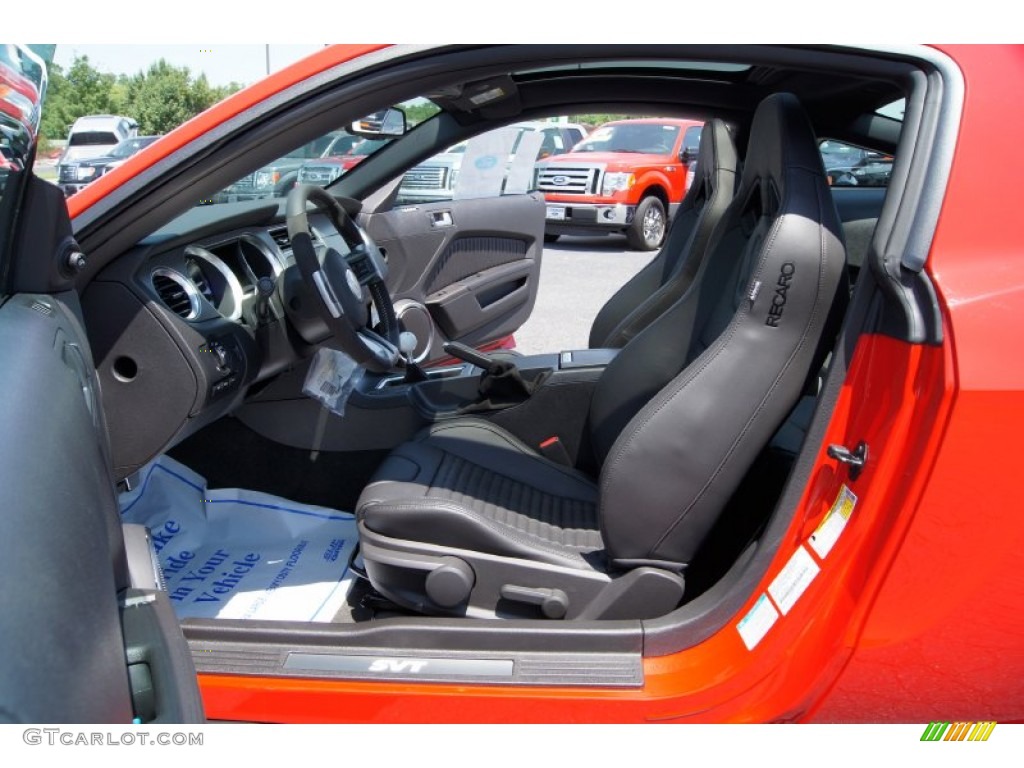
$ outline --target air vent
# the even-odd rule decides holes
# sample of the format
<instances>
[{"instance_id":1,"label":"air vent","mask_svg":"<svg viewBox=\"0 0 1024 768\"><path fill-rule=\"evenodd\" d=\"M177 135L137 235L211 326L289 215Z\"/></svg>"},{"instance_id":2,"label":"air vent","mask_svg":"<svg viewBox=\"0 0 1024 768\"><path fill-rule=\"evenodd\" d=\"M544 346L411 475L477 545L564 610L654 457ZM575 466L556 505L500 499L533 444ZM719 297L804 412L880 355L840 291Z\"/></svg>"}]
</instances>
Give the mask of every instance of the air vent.
<instances>
[{"instance_id":1,"label":"air vent","mask_svg":"<svg viewBox=\"0 0 1024 768\"><path fill-rule=\"evenodd\" d=\"M279 228L281 229L270 230L269 233L270 236L282 252L291 251L291 244L287 229L288 228Z\"/></svg>"},{"instance_id":2,"label":"air vent","mask_svg":"<svg viewBox=\"0 0 1024 768\"><path fill-rule=\"evenodd\" d=\"M194 259L186 259L186 268L188 276L200 295L207 299L212 305L216 303L214 294L198 262Z\"/></svg>"},{"instance_id":3,"label":"air vent","mask_svg":"<svg viewBox=\"0 0 1024 768\"><path fill-rule=\"evenodd\" d=\"M309 231L314 247L320 249L325 248L325 243L323 238L317 230L310 225L309 227Z\"/></svg>"},{"instance_id":4,"label":"air vent","mask_svg":"<svg viewBox=\"0 0 1024 768\"><path fill-rule=\"evenodd\" d=\"M288 254L292 252L292 247L287 228L280 228L267 232L277 245L283 254ZM322 236L310 225L309 230L314 247L320 249L326 246Z\"/></svg>"},{"instance_id":5,"label":"air vent","mask_svg":"<svg viewBox=\"0 0 1024 768\"><path fill-rule=\"evenodd\" d=\"M172 311L184 319L189 320L195 318L199 313L199 296L194 286L178 273L167 269L161 268L154 271L151 278L153 286L163 303Z\"/></svg>"}]
</instances>

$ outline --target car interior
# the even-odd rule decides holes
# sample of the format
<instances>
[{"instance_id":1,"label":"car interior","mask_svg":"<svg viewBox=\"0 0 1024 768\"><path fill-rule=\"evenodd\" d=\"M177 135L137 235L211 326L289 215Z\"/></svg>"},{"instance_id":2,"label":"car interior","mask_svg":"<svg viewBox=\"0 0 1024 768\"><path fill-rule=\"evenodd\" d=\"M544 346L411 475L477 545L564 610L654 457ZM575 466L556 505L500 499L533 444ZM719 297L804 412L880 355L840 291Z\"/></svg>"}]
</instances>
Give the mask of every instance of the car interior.
<instances>
[{"instance_id":1,"label":"car interior","mask_svg":"<svg viewBox=\"0 0 1024 768\"><path fill-rule=\"evenodd\" d=\"M795 512L858 335L880 331L923 342L938 334L925 276L899 262L914 218L935 213L922 176L942 172L934 71L945 64L898 50L870 54L837 48L738 46L536 46L403 49L354 74L334 70L275 97L258 120L237 119L194 143L174 170L148 169L75 221L75 237L90 260L75 278L122 504L145 494L155 462L166 456L204 479L210 489L244 489L348 520L353 540L323 552L347 589L337 608L315 620L178 613L199 673L424 680L409 668L375 669L354 663L390 647L446 655L454 665L427 678L512 684L638 685L642 658L690 648L726 625L762 576ZM518 121L599 112L704 119L694 180L654 259L607 302L593 321L588 348L523 354L494 351L528 319L535 303L544 247L544 200L537 191L407 205L395 201L403 172L459 141ZM195 204L292 148L391 105L428 102L438 107L325 188L299 186L286 197L213 205ZM833 186L818 144L825 139L894 157L887 186ZM309 395L311 371L333 355L358 364L341 410ZM250 571L229 541L216 550L235 558L233 591ZM282 524L284 572L299 535ZM169 566L180 541L158 553L165 572ZM333 396L339 378L316 382ZM158 549L171 538L149 530ZM482 666L482 657L516 663Z\"/></svg>"}]
</instances>

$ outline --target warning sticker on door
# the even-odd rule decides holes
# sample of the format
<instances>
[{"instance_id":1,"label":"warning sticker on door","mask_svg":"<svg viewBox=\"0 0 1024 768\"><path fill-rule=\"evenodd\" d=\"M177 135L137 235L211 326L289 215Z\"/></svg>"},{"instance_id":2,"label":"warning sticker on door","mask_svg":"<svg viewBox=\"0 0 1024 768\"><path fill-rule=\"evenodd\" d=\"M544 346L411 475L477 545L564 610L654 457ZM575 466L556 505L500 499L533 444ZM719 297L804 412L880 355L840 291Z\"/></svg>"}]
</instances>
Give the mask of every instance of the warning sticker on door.
<instances>
[{"instance_id":1,"label":"warning sticker on door","mask_svg":"<svg viewBox=\"0 0 1024 768\"><path fill-rule=\"evenodd\" d=\"M120 497L123 522L147 525L166 581L168 596L178 617L316 621L331 621L343 605L355 578L348 568L358 537L353 515L325 508L301 504L259 492L237 489L206 489L206 479L164 455L143 469L138 487Z\"/></svg>"},{"instance_id":2,"label":"warning sticker on door","mask_svg":"<svg viewBox=\"0 0 1024 768\"><path fill-rule=\"evenodd\" d=\"M788 562L768 587L768 593L783 615L787 615L820 571L819 567L809 552L801 545L794 553Z\"/></svg>"},{"instance_id":3,"label":"warning sticker on door","mask_svg":"<svg viewBox=\"0 0 1024 768\"><path fill-rule=\"evenodd\" d=\"M857 502L857 497L844 483L841 487L834 503L820 525L810 537L808 542L819 559L824 559L832 549L843 531L853 512Z\"/></svg>"},{"instance_id":4,"label":"warning sticker on door","mask_svg":"<svg viewBox=\"0 0 1024 768\"><path fill-rule=\"evenodd\" d=\"M748 650L752 650L763 638L779 617L779 613L769 600L766 595L762 594L747 614L736 626L741 637Z\"/></svg>"}]
</instances>

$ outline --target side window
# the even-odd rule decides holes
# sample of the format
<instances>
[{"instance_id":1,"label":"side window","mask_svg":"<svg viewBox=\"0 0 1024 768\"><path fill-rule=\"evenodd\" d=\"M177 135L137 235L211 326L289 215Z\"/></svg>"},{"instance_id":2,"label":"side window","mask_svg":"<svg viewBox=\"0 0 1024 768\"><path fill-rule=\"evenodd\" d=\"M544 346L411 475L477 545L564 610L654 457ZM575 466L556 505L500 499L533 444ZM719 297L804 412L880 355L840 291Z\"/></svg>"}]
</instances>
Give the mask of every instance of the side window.
<instances>
[{"instance_id":1,"label":"side window","mask_svg":"<svg viewBox=\"0 0 1024 768\"><path fill-rule=\"evenodd\" d=\"M825 171L830 185L845 187L887 187L891 175L893 156L839 141L829 139L821 141L819 145Z\"/></svg>"},{"instance_id":2,"label":"side window","mask_svg":"<svg viewBox=\"0 0 1024 768\"><path fill-rule=\"evenodd\" d=\"M566 151L562 137L558 129L546 129L542 131L542 139L537 159L542 159L556 154L560 154Z\"/></svg>"},{"instance_id":3,"label":"side window","mask_svg":"<svg viewBox=\"0 0 1024 768\"><path fill-rule=\"evenodd\" d=\"M404 174L396 196L396 205L423 204L453 200L486 198L525 193L533 188L535 160L565 151L564 141L559 131L539 126L535 128L520 125L500 128L484 133L422 162Z\"/></svg>"}]
</instances>

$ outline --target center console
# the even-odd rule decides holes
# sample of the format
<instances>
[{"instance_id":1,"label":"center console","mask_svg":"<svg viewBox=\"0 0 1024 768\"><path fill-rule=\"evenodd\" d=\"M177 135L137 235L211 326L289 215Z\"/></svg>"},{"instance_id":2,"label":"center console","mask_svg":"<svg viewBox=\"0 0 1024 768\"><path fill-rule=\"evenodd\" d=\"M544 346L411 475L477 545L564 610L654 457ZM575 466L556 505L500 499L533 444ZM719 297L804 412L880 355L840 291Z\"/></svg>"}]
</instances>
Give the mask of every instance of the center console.
<instances>
[{"instance_id":1,"label":"center console","mask_svg":"<svg viewBox=\"0 0 1024 768\"><path fill-rule=\"evenodd\" d=\"M381 408L400 407L403 403L414 407L425 420L432 421L463 415L468 411L482 416L487 408L475 408L485 397L481 395L481 385L488 375L482 366L467 361L425 369L426 380L409 383L403 374L366 375L349 402L360 407ZM509 356L496 359L513 363L524 381L533 387L532 395L521 398L524 402L544 388L566 386L576 382L595 380L620 350L614 349L569 351L525 356ZM520 404L512 402L490 409L497 411Z\"/></svg>"},{"instance_id":2,"label":"center console","mask_svg":"<svg viewBox=\"0 0 1024 768\"><path fill-rule=\"evenodd\" d=\"M573 464L580 467L579 456L586 456L586 423L596 382L619 350L597 349L533 355L496 354L479 360L482 365L454 360L423 370L423 380L412 381L400 372L382 375L366 373L351 393L342 416L326 415L319 403L301 394L306 368L299 367L278 377L272 384L250 397L235 414L243 423L265 437L288 446L329 451L389 450L413 437L427 424L469 416L490 420L535 448L557 436ZM492 386L496 379L484 369L499 361L514 369L524 386Z\"/></svg>"},{"instance_id":3,"label":"center console","mask_svg":"<svg viewBox=\"0 0 1024 768\"><path fill-rule=\"evenodd\" d=\"M618 353L618 349L595 349L522 356L502 355L478 359L479 364L466 362L443 365L425 370L426 380L410 382L401 374L366 376L348 401L350 406L374 410L411 409L422 425L449 419L468 416L485 419L501 426L528 444L542 450L555 440L558 444L556 460L578 466L587 455L586 421L594 388L605 368ZM515 387L488 385L511 367L526 387L521 391Z\"/></svg>"}]
</instances>

